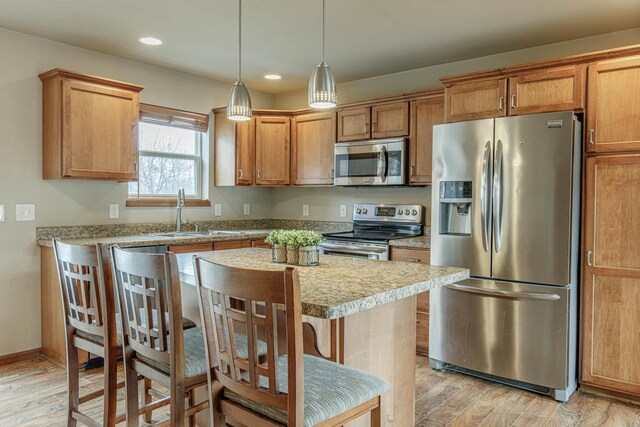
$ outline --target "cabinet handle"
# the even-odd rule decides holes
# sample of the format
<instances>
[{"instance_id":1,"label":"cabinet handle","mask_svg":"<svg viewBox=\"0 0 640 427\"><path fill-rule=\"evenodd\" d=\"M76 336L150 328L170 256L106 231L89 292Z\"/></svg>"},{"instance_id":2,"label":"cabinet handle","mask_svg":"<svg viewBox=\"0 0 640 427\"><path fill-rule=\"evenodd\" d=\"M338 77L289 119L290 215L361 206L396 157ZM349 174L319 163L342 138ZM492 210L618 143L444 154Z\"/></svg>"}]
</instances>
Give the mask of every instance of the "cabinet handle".
<instances>
[{"instance_id":1,"label":"cabinet handle","mask_svg":"<svg viewBox=\"0 0 640 427\"><path fill-rule=\"evenodd\" d=\"M420 261L420 259L410 258L406 260L408 261L406 262L419 263Z\"/></svg>"},{"instance_id":2,"label":"cabinet handle","mask_svg":"<svg viewBox=\"0 0 640 427\"><path fill-rule=\"evenodd\" d=\"M332 178L333 180L334 176L334 169L331 169L330 174L330 178Z\"/></svg>"},{"instance_id":3,"label":"cabinet handle","mask_svg":"<svg viewBox=\"0 0 640 427\"><path fill-rule=\"evenodd\" d=\"M243 177L243 173L242 169L239 169L239 179L242 179Z\"/></svg>"},{"instance_id":4,"label":"cabinet handle","mask_svg":"<svg viewBox=\"0 0 640 427\"><path fill-rule=\"evenodd\" d=\"M410 170L410 176L415 176L415 165L411 165Z\"/></svg>"},{"instance_id":5,"label":"cabinet handle","mask_svg":"<svg viewBox=\"0 0 640 427\"><path fill-rule=\"evenodd\" d=\"M511 97L511 108L514 109L516 108L516 96L514 93Z\"/></svg>"},{"instance_id":6,"label":"cabinet handle","mask_svg":"<svg viewBox=\"0 0 640 427\"><path fill-rule=\"evenodd\" d=\"M591 267L592 265L592 251L588 251L587 254L587 266Z\"/></svg>"},{"instance_id":7,"label":"cabinet handle","mask_svg":"<svg viewBox=\"0 0 640 427\"><path fill-rule=\"evenodd\" d=\"M257 179L260 180L260 170L257 170Z\"/></svg>"},{"instance_id":8,"label":"cabinet handle","mask_svg":"<svg viewBox=\"0 0 640 427\"><path fill-rule=\"evenodd\" d=\"M590 129L590 136L589 141L590 145L594 145L595 141L594 140L594 129Z\"/></svg>"},{"instance_id":9,"label":"cabinet handle","mask_svg":"<svg viewBox=\"0 0 640 427\"><path fill-rule=\"evenodd\" d=\"M505 97L501 96L499 98L499 110L501 111L503 110L504 98Z\"/></svg>"},{"instance_id":10,"label":"cabinet handle","mask_svg":"<svg viewBox=\"0 0 640 427\"><path fill-rule=\"evenodd\" d=\"M365 130L364 132L365 134L369 132L369 123L365 123Z\"/></svg>"},{"instance_id":11,"label":"cabinet handle","mask_svg":"<svg viewBox=\"0 0 640 427\"><path fill-rule=\"evenodd\" d=\"M137 173L137 162L134 162L133 165L133 172L136 173Z\"/></svg>"}]
</instances>

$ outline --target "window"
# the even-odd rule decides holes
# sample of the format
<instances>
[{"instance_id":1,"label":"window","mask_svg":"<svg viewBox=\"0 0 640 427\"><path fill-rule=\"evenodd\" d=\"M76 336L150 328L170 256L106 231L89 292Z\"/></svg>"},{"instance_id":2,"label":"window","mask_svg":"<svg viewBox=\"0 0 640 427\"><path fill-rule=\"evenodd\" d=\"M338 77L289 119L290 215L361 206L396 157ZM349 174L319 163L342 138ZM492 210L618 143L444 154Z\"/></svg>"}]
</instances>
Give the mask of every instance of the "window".
<instances>
[{"instance_id":1,"label":"window","mask_svg":"<svg viewBox=\"0 0 640 427\"><path fill-rule=\"evenodd\" d=\"M207 139L208 116L166 109L142 104L139 125L139 153L138 182L129 182L129 198L128 205L171 205L180 188L184 188L187 199L203 200L203 146ZM154 203L162 200L166 203Z\"/></svg>"}]
</instances>

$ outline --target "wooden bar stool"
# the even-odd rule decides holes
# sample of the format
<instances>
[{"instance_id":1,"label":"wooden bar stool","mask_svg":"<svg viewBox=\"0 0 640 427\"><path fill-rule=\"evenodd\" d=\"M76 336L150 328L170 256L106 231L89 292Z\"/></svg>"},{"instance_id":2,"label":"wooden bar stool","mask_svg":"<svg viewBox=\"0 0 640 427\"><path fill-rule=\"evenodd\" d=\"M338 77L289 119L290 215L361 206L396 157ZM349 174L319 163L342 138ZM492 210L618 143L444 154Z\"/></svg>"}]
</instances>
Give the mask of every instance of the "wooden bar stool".
<instances>
[{"instance_id":1,"label":"wooden bar stool","mask_svg":"<svg viewBox=\"0 0 640 427\"><path fill-rule=\"evenodd\" d=\"M119 343L116 325L116 310L114 293L109 268L103 269L104 253L98 245L73 245L63 243L53 238L53 246L57 266L65 324L65 337L67 362L68 396L67 426L75 426L77 421L90 426L112 426L124 420L124 415L116 416L116 391L123 384L117 384L117 362ZM78 348L104 358L104 388L80 397ZM79 410L79 405L104 395L103 416L101 422L91 418Z\"/></svg>"},{"instance_id":2,"label":"wooden bar stool","mask_svg":"<svg viewBox=\"0 0 640 427\"><path fill-rule=\"evenodd\" d=\"M145 414L145 420L150 423L152 411L169 404L171 416L155 425L183 426L187 416L191 425L195 425L195 414L207 408L209 404L208 400L195 404L194 390L199 387L207 387L207 369L202 331L199 327L183 330L181 293L179 275L175 255L171 253L159 254L147 254L128 251L112 246L111 255L113 275L121 308L125 374L127 425L134 427L139 426L139 414ZM138 376L145 377L145 385L153 381L169 389L169 397L152 388L145 396L145 403L141 408L138 398ZM157 397L157 401L151 401L151 397ZM184 403L187 397L189 402L188 406ZM153 316L154 311L159 314Z\"/></svg>"},{"instance_id":3,"label":"wooden bar stool","mask_svg":"<svg viewBox=\"0 0 640 427\"><path fill-rule=\"evenodd\" d=\"M289 266L284 272L248 270L218 265L196 256L194 265L206 345L211 396L210 407L214 426L224 426L226 422L242 424L248 426L340 426L370 412L372 426L381 426L381 396L390 389L389 383L373 375L317 357L303 354L303 331L300 286L297 272ZM277 307L286 310L286 348L278 349ZM248 354L242 356L234 339L238 327L246 333L248 340ZM266 362L261 363L258 356L258 332L264 330L267 347ZM244 300L244 311L229 306L232 298Z\"/></svg>"}]
</instances>

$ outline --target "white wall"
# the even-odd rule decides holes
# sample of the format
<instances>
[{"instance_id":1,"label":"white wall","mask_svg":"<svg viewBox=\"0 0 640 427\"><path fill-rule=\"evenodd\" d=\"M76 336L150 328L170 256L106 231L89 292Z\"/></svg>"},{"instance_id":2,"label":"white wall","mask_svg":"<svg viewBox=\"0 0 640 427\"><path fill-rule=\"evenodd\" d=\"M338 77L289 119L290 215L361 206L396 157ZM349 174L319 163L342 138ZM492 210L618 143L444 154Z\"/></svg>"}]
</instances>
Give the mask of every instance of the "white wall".
<instances>
[{"instance_id":1,"label":"white wall","mask_svg":"<svg viewBox=\"0 0 640 427\"><path fill-rule=\"evenodd\" d=\"M103 224L113 222L157 222L174 220L174 210L170 208L125 208L127 184L93 181L46 181L41 179L41 84L37 74L58 67L144 85L141 102L205 113L226 103L229 85L153 66L94 52L0 28L0 149L0 204L5 204L6 220L0 224L0 355L8 354L40 347L40 313L39 250L35 243L35 227L41 225ZM210 191L211 201L223 204L223 219L240 218L269 218L271 214L270 190L246 188L221 189ZM19 203L35 203L37 213L35 222L15 222L15 205ZM183 214L192 219L213 219L213 208L186 208ZM251 91L255 107L270 108L273 104L273 96ZM120 203L121 219L108 220L109 203ZM242 217L242 204L252 202L251 217Z\"/></svg>"}]
</instances>

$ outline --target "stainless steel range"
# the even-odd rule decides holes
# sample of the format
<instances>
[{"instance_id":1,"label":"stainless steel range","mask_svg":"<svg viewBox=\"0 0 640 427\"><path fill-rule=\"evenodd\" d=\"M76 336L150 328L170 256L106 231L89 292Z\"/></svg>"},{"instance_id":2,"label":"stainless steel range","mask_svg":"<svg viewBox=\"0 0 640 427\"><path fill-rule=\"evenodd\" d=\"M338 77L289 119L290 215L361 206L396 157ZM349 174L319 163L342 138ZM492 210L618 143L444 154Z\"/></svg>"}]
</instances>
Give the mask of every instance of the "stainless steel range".
<instances>
[{"instance_id":1,"label":"stainless steel range","mask_svg":"<svg viewBox=\"0 0 640 427\"><path fill-rule=\"evenodd\" d=\"M389 240L420 236L423 230L424 207L417 205L365 204L355 204L353 212L353 231L336 233L325 233L326 241L320 244L321 253L327 254L383 260L389 260Z\"/></svg>"}]
</instances>

